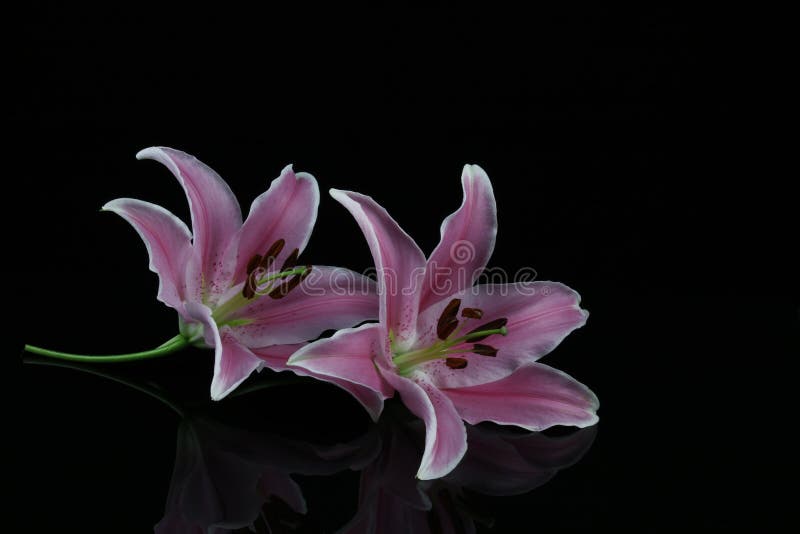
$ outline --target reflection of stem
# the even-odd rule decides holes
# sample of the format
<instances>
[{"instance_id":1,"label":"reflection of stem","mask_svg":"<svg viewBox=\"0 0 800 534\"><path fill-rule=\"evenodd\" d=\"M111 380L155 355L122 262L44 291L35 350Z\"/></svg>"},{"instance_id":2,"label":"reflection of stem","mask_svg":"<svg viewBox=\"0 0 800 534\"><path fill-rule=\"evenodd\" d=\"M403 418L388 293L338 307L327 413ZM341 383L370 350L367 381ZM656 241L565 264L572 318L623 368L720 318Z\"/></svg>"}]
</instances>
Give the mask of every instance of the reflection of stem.
<instances>
[{"instance_id":1,"label":"reflection of stem","mask_svg":"<svg viewBox=\"0 0 800 534\"><path fill-rule=\"evenodd\" d=\"M97 356L73 354L50 350L26 344L23 350L39 355L62 360L81 362L101 362L105 363L122 362L126 362L159 357L169 355L182 349L189 344L189 340L183 336L179 334L158 347L147 351L126 354Z\"/></svg>"},{"instance_id":2,"label":"reflection of stem","mask_svg":"<svg viewBox=\"0 0 800 534\"><path fill-rule=\"evenodd\" d=\"M33 358L23 358L23 363L28 364L49 366L77 370L122 384L158 400L169 407L181 417L185 417L185 411L174 401L169 399L161 390L137 384L119 376L103 372L84 366L72 363L58 362L50 360L40 360ZM238 388L227 397L231 398L278 386L315 383L310 379L294 375L283 379L278 377Z\"/></svg>"},{"instance_id":3,"label":"reflection of stem","mask_svg":"<svg viewBox=\"0 0 800 534\"><path fill-rule=\"evenodd\" d=\"M162 392L158 390L131 382L126 379L113 375L95 370L95 369L69 363L56 362L52 361L44 361L31 358L23 358L23 363L28 364L50 366L76 370L110 380L129 387L158 400L178 414L182 419L185 415L185 411L175 402L171 400Z\"/></svg>"}]
</instances>

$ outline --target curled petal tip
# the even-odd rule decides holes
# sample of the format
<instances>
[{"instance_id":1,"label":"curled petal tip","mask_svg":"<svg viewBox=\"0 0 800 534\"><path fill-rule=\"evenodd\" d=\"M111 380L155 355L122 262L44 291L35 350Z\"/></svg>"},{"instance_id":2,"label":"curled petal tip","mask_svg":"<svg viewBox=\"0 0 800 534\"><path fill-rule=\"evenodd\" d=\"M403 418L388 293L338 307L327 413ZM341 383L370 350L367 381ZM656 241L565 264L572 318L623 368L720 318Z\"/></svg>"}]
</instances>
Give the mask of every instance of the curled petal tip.
<instances>
[{"instance_id":1,"label":"curled petal tip","mask_svg":"<svg viewBox=\"0 0 800 534\"><path fill-rule=\"evenodd\" d=\"M480 165L476 164L471 164L469 163L464 165L464 172L469 174L474 177L488 177L488 176L484 169Z\"/></svg>"},{"instance_id":2,"label":"curled petal tip","mask_svg":"<svg viewBox=\"0 0 800 534\"><path fill-rule=\"evenodd\" d=\"M140 202L131 199L125 198L118 198L109 201L104 204L100 209L101 212L118 212L124 209L124 204L127 202Z\"/></svg>"},{"instance_id":3,"label":"curled petal tip","mask_svg":"<svg viewBox=\"0 0 800 534\"><path fill-rule=\"evenodd\" d=\"M316 197L316 203L319 204L319 196L317 180L311 173L301 171L295 173L295 178L298 182L307 181L314 185L315 189L317 190Z\"/></svg>"},{"instance_id":4,"label":"curled petal tip","mask_svg":"<svg viewBox=\"0 0 800 534\"><path fill-rule=\"evenodd\" d=\"M156 157L157 153L161 151L160 147L149 147L139 151L135 156L137 160L152 159Z\"/></svg>"},{"instance_id":5,"label":"curled petal tip","mask_svg":"<svg viewBox=\"0 0 800 534\"><path fill-rule=\"evenodd\" d=\"M297 174L294 172L293 163L288 163L290 164L285 165L281 171L280 174L281 177L290 176L297 180L298 178Z\"/></svg>"},{"instance_id":6,"label":"curled petal tip","mask_svg":"<svg viewBox=\"0 0 800 534\"><path fill-rule=\"evenodd\" d=\"M328 190L331 197L332 197L341 203L348 201L352 201L352 197L354 193L353 191L332 188Z\"/></svg>"}]
</instances>

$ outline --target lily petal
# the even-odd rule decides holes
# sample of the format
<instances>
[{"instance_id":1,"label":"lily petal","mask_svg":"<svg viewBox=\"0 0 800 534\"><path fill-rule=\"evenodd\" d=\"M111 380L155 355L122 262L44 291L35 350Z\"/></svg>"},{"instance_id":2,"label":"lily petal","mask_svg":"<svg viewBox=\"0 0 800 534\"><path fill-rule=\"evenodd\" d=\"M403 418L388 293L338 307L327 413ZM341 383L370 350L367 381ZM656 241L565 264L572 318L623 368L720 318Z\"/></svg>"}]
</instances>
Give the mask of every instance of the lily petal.
<instances>
[{"instance_id":1,"label":"lily petal","mask_svg":"<svg viewBox=\"0 0 800 534\"><path fill-rule=\"evenodd\" d=\"M141 151L136 155L137 159L150 159L160 162L171 171L185 191L189 202L194 240L195 265L192 279L188 283L197 290L205 291L208 285L223 285L223 279L229 277L230 273L222 273L223 255L231 239L242 224L241 212L238 201L225 181L213 170L192 156L180 151L164 147L151 147Z\"/></svg>"},{"instance_id":2,"label":"lily petal","mask_svg":"<svg viewBox=\"0 0 800 534\"><path fill-rule=\"evenodd\" d=\"M571 332L584 325L589 313L580 308L580 297L577 292L560 283L543 281L501 285L479 285L451 296L462 300L462 307L479 308L483 313L482 319L471 319L463 323L463 333L488 322L501 318L507 318L507 336L494 335L483 342L499 350L495 358L465 353L468 363L467 368L454 370L447 367L443 361L435 361L424 364L421 368L430 375L437 386L442 388L465 387L499 380L507 376L524 364L535 361L551 351ZM436 319L448 303L449 298L432 306L421 315L419 321L420 325L427 324L427 329L420 328L421 335L434 341Z\"/></svg>"},{"instance_id":3,"label":"lily petal","mask_svg":"<svg viewBox=\"0 0 800 534\"><path fill-rule=\"evenodd\" d=\"M118 214L131 224L145 243L150 259L149 268L159 276L158 299L179 312L183 317L185 313L182 301L185 297L186 279L186 262L191 252L191 233L182 221L163 207L136 199L120 198L106 203L102 209Z\"/></svg>"},{"instance_id":4,"label":"lily petal","mask_svg":"<svg viewBox=\"0 0 800 534\"><path fill-rule=\"evenodd\" d=\"M396 343L401 347L411 341L415 336L418 307L421 285L424 276L425 262L424 255L412 238L406 234L384 209L370 197L357 193L331 189L330 194L352 214L367 239L378 273L378 291L381 296L380 305L380 322L394 335Z\"/></svg>"},{"instance_id":5,"label":"lily petal","mask_svg":"<svg viewBox=\"0 0 800 534\"><path fill-rule=\"evenodd\" d=\"M231 248L235 262L232 279L238 282L244 279L248 262L255 254L263 254L273 243L282 238L286 245L274 264L278 265L296 248L302 253L308 242L316 220L319 203L319 188L313 176L307 173L294 173L291 165L287 165L282 171L279 177L273 180L268 190L256 198L252 204L247 218L238 233Z\"/></svg>"},{"instance_id":6,"label":"lily petal","mask_svg":"<svg viewBox=\"0 0 800 534\"><path fill-rule=\"evenodd\" d=\"M203 325L206 343L215 348L215 354L214 373L211 386L211 400L220 400L226 396L247 378L253 371L258 370L265 364L260 359L238 341L229 326L218 328L208 307L198 303L186 302L187 311L191 317Z\"/></svg>"},{"instance_id":7,"label":"lily petal","mask_svg":"<svg viewBox=\"0 0 800 534\"><path fill-rule=\"evenodd\" d=\"M374 281L350 270L338 267L314 266L308 277L284 298L278 299L262 296L232 316L236 318L249 320L248 324L234 327L237 338L247 346L254 347L295 343L314 339L326 330L351 327L364 321L376 319L378 312L378 300Z\"/></svg>"},{"instance_id":8,"label":"lily petal","mask_svg":"<svg viewBox=\"0 0 800 534\"><path fill-rule=\"evenodd\" d=\"M225 397L255 371L263 368L263 362L258 358L246 347L238 342L230 327L225 326L220 329L221 346L222 350L216 352L214 376L212 380L211 391L212 400L219 400Z\"/></svg>"},{"instance_id":9,"label":"lily petal","mask_svg":"<svg viewBox=\"0 0 800 534\"><path fill-rule=\"evenodd\" d=\"M329 375L323 372L316 372L305 367L292 365L287 361L296 352L309 345L304 343L292 345L280 345L251 349L254 354L265 362L265 366L275 371L290 371L300 376L307 376L331 383L343 389L352 395L366 409L373 421L377 421L383 409L384 399L391 395L391 390L383 383L377 389L372 385L363 385L351 379L351 377L345 378ZM337 332L336 336L346 336L348 329ZM327 338L314 343L323 343L331 338ZM384 392L388 389L388 394Z\"/></svg>"},{"instance_id":10,"label":"lily petal","mask_svg":"<svg viewBox=\"0 0 800 534\"><path fill-rule=\"evenodd\" d=\"M463 201L458 210L447 217L441 225L441 241L428 259L425 280L420 301L420 310L424 310L436 302L464 289L471 287L486 266L494 248L497 230L497 212L495 198L490 180L482 168L476 165L465 165L462 174Z\"/></svg>"},{"instance_id":11,"label":"lily petal","mask_svg":"<svg viewBox=\"0 0 800 534\"><path fill-rule=\"evenodd\" d=\"M416 372L409 378L402 377L391 371L382 373L389 384L399 392L403 402L409 410L424 421L426 430L424 451L420 467L416 476L424 480L439 478L453 470L463 457L467 449L466 432L464 424L453 403L445 394L434 386L423 373Z\"/></svg>"},{"instance_id":12,"label":"lily petal","mask_svg":"<svg viewBox=\"0 0 800 534\"><path fill-rule=\"evenodd\" d=\"M288 366L287 360L299 349L307 345L307 343L290 344L278 345L250 349L252 353L264 362L265 367L271 370L278 372L290 370L295 370Z\"/></svg>"},{"instance_id":13,"label":"lily petal","mask_svg":"<svg viewBox=\"0 0 800 534\"><path fill-rule=\"evenodd\" d=\"M388 399L393 393L392 389L379 373L374 363L374 356L380 349L381 341L381 330L378 324L373 323L354 328L340 330L331 337L319 340L309 344L298 350L288 361L289 366L297 366L322 376L337 378L367 387L381 394Z\"/></svg>"},{"instance_id":14,"label":"lily petal","mask_svg":"<svg viewBox=\"0 0 800 534\"><path fill-rule=\"evenodd\" d=\"M600 402L591 390L565 373L540 363L530 363L507 377L498 381L470 387L446 389L441 391L452 401L461 417L471 425L485 421L518 426L529 430L538 431L557 425L585 427L595 424L598 420L596 413Z\"/></svg>"}]
</instances>

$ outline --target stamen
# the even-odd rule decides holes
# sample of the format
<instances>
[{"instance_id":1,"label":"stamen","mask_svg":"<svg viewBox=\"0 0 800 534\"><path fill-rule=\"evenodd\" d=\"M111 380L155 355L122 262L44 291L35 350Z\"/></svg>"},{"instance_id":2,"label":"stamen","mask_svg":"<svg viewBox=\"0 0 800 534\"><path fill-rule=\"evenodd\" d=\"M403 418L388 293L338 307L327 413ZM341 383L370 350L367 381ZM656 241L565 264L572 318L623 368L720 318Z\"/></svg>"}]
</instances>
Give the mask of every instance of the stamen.
<instances>
[{"instance_id":1,"label":"stamen","mask_svg":"<svg viewBox=\"0 0 800 534\"><path fill-rule=\"evenodd\" d=\"M442 312L437 324L437 336L444 341L455 329L458 325L458 320L456 317L461 303L461 299L452 299Z\"/></svg>"},{"instance_id":2,"label":"stamen","mask_svg":"<svg viewBox=\"0 0 800 534\"><path fill-rule=\"evenodd\" d=\"M477 319L481 319L483 316L483 311L478 308L464 308L461 313L462 317L466 318Z\"/></svg>"},{"instance_id":3,"label":"stamen","mask_svg":"<svg viewBox=\"0 0 800 534\"><path fill-rule=\"evenodd\" d=\"M437 328L437 335L440 339L445 340L455 331L459 324L457 320L452 321L443 325L440 324Z\"/></svg>"},{"instance_id":4,"label":"stamen","mask_svg":"<svg viewBox=\"0 0 800 534\"><path fill-rule=\"evenodd\" d=\"M287 258L284 262L279 271L285 271L294 268L297 262L299 254L299 249L295 248L292 252Z\"/></svg>"},{"instance_id":5,"label":"stamen","mask_svg":"<svg viewBox=\"0 0 800 534\"><path fill-rule=\"evenodd\" d=\"M306 265L305 268L306 270L301 274L300 278L300 282L304 281L308 276L312 270L313 266L311 265Z\"/></svg>"},{"instance_id":6,"label":"stamen","mask_svg":"<svg viewBox=\"0 0 800 534\"><path fill-rule=\"evenodd\" d=\"M252 273L256 268L260 266L260 262L262 261L262 255L256 254L248 261L246 269L248 275Z\"/></svg>"},{"instance_id":7,"label":"stamen","mask_svg":"<svg viewBox=\"0 0 800 534\"><path fill-rule=\"evenodd\" d=\"M470 353L482 356L497 357L498 349L488 344L474 343L495 335L507 336L508 332L506 325L509 319L501 318L488 322L464 335L457 334L451 335L459 322L456 318L461 301L454 298L446 307L442 313L437 326L437 334L443 339L435 342L431 345L400 353L393 353L392 359L400 374L405 376L415 367L426 362L443 359L450 369L462 369L467 367L468 361L465 357Z\"/></svg>"},{"instance_id":8,"label":"stamen","mask_svg":"<svg viewBox=\"0 0 800 534\"><path fill-rule=\"evenodd\" d=\"M288 295L291 290L295 288L301 283L304 274L297 274L291 278L282 282L280 285L268 293L268 297L275 299L280 299Z\"/></svg>"},{"instance_id":9,"label":"stamen","mask_svg":"<svg viewBox=\"0 0 800 534\"><path fill-rule=\"evenodd\" d=\"M482 336L470 338L469 336L472 334L488 330L496 330L501 329L506 326L507 322L508 322L507 318L500 318L485 324L474 329L467 333L464 337L469 339L471 341L475 341L475 342L483 340L493 334L489 334Z\"/></svg>"},{"instance_id":10,"label":"stamen","mask_svg":"<svg viewBox=\"0 0 800 534\"><path fill-rule=\"evenodd\" d=\"M457 358L449 357L451 358L446 358L445 362L447 366L451 369L463 369L467 367L468 363L466 359L462 358Z\"/></svg>"},{"instance_id":11,"label":"stamen","mask_svg":"<svg viewBox=\"0 0 800 534\"><path fill-rule=\"evenodd\" d=\"M285 239L278 239L264 254L263 258L259 266L265 268L263 269L268 269L274 261L278 254L281 252L285 245Z\"/></svg>"},{"instance_id":12,"label":"stamen","mask_svg":"<svg viewBox=\"0 0 800 534\"><path fill-rule=\"evenodd\" d=\"M254 270L249 273L246 282L243 287L242 292L243 297L248 300L252 299L255 295L257 284L256 278L258 271Z\"/></svg>"},{"instance_id":13,"label":"stamen","mask_svg":"<svg viewBox=\"0 0 800 534\"><path fill-rule=\"evenodd\" d=\"M474 344L471 352L478 355L493 357L496 357L498 349L493 347L489 345L481 344Z\"/></svg>"}]
</instances>

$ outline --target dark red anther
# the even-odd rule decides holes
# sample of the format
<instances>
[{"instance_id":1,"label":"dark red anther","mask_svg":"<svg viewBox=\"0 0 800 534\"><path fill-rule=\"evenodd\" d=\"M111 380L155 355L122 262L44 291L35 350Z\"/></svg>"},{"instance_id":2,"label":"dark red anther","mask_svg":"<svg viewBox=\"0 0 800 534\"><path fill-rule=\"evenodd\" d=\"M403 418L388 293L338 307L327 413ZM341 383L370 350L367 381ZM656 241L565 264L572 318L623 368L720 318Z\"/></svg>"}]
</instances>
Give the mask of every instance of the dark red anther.
<instances>
[{"instance_id":1,"label":"dark red anther","mask_svg":"<svg viewBox=\"0 0 800 534\"><path fill-rule=\"evenodd\" d=\"M458 326L458 320L454 320L450 322L443 325L441 323L437 327L437 334L440 339L444 340L448 338Z\"/></svg>"},{"instance_id":2,"label":"dark red anther","mask_svg":"<svg viewBox=\"0 0 800 534\"><path fill-rule=\"evenodd\" d=\"M448 357L445 361L446 365L451 369L463 369L467 367L468 363L466 359L462 358Z\"/></svg>"},{"instance_id":3,"label":"dark red anther","mask_svg":"<svg viewBox=\"0 0 800 534\"><path fill-rule=\"evenodd\" d=\"M437 324L437 336L444 341L455 329L458 325L457 313L461 304L461 299L452 299L442 312Z\"/></svg>"},{"instance_id":4,"label":"dark red anther","mask_svg":"<svg viewBox=\"0 0 800 534\"><path fill-rule=\"evenodd\" d=\"M278 239L264 254L259 266L265 269L269 269L269 268L274 261L278 254L281 252L285 245L285 239Z\"/></svg>"},{"instance_id":5,"label":"dark red anther","mask_svg":"<svg viewBox=\"0 0 800 534\"><path fill-rule=\"evenodd\" d=\"M271 291L268 295L271 298L276 299L280 299L288 295L290 291L297 287L302 280L302 275L298 274L299 275L295 275L289 279L285 280L277 287Z\"/></svg>"},{"instance_id":6,"label":"dark red anther","mask_svg":"<svg viewBox=\"0 0 800 534\"><path fill-rule=\"evenodd\" d=\"M496 357L498 349L493 347L489 345L481 344L474 344L471 352L480 355L485 356Z\"/></svg>"},{"instance_id":7,"label":"dark red anther","mask_svg":"<svg viewBox=\"0 0 800 534\"><path fill-rule=\"evenodd\" d=\"M487 323L472 330L465 335L468 336L471 334L487 330L496 330L506 326L507 322L508 322L507 318L501 318ZM470 341L481 341L493 334L488 334L480 337L471 338Z\"/></svg>"},{"instance_id":8,"label":"dark red anther","mask_svg":"<svg viewBox=\"0 0 800 534\"><path fill-rule=\"evenodd\" d=\"M294 268L297 262L299 254L299 249L295 248L291 253L284 262L280 269L280 273L281 272Z\"/></svg>"},{"instance_id":9,"label":"dark red anther","mask_svg":"<svg viewBox=\"0 0 800 534\"><path fill-rule=\"evenodd\" d=\"M243 287L242 292L242 296L246 299L252 299L255 295L256 290L257 286L257 281L256 279L257 271L253 271L248 274L248 277Z\"/></svg>"},{"instance_id":10,"label":"dark red anther","mask_svg":"<svg viewBox=\"0 0 800 534\"><path fill-rule=\"evenodd\" d=\"M478 308L464 308L461 313L462 317L466 318L477 319L481 319L483 316L483 311Z\"/></svg>"},{"instance_id":11,"label":"dark red anther","mask_svg":"<svg viewBox=\"0 0 800 534\"><path fill-rule=\"evenodd\" d=\"M262 260L262 256L257 254L249 260L247 264L246 271L248 275L254 271L258 267L259 267Z\"/></svg>"}]
</instances>

